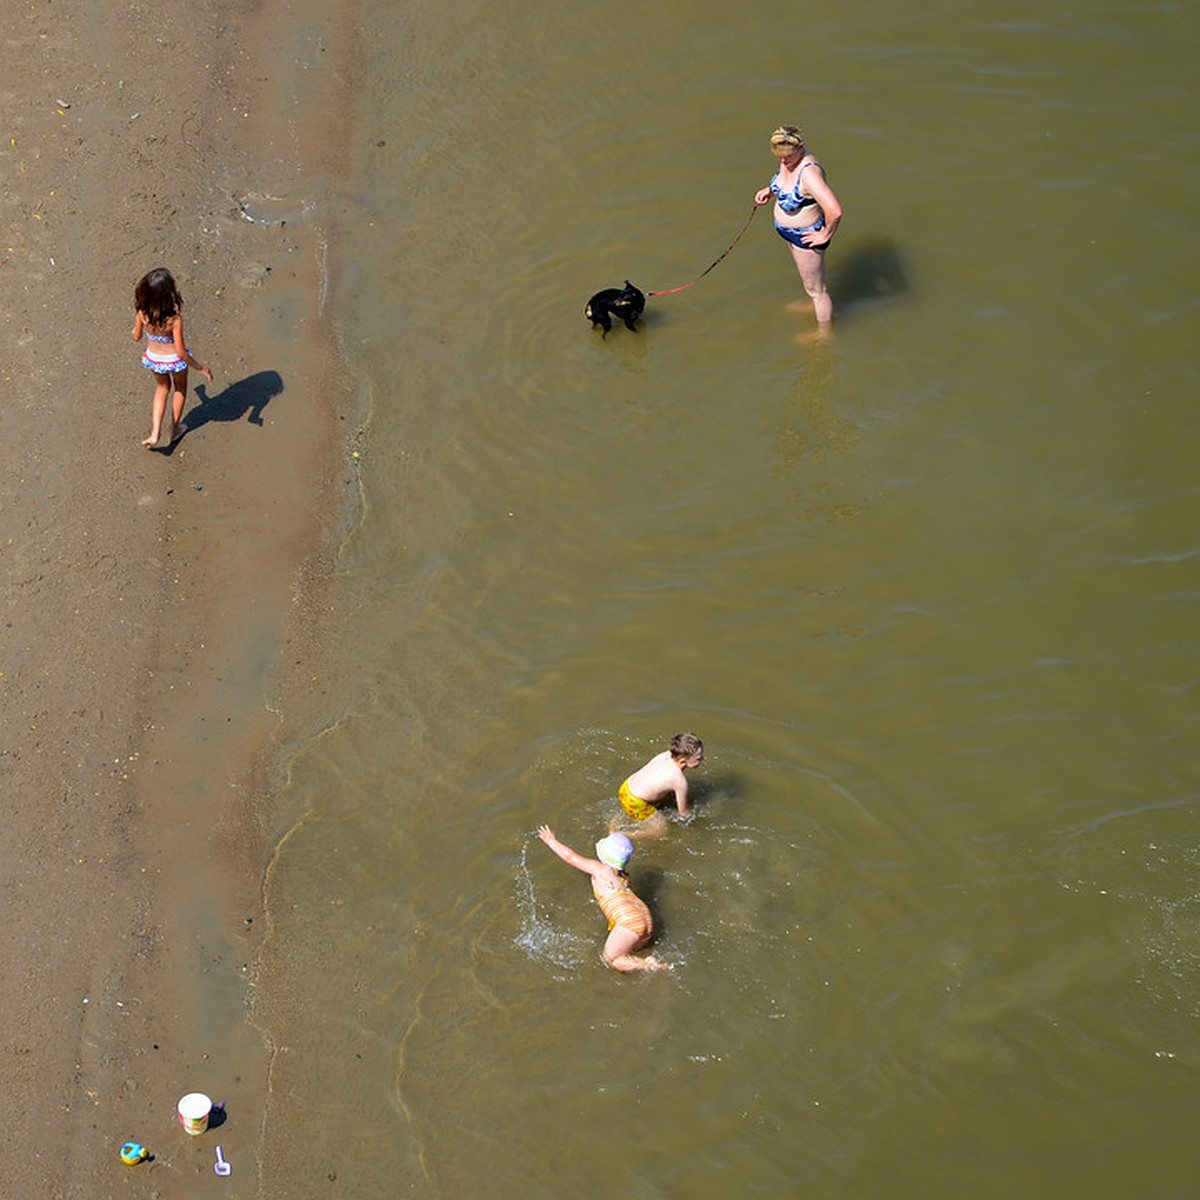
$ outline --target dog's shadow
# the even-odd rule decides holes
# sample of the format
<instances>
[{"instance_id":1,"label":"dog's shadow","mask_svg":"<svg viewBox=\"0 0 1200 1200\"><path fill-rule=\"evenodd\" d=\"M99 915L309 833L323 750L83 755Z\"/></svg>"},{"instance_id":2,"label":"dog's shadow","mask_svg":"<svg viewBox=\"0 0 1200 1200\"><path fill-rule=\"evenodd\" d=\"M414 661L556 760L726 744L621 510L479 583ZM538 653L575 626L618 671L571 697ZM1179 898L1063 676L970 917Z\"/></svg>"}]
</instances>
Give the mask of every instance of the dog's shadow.
<instances>
[{"instance_id":1,"label":"dog's shadow","mask_svg":"<svg viewBox=\"0 0 1200 1200\"><path fill-rule=\"evenodd\" d=\"M250 423L260 426L264 424L263 413L268 404L284 390L283 380L277 371L262 371L233 382L216 395L210 395L205 384L200 384L195 389L196 403L187 413L184 419L190 435L211 422L236 422L244 418Z\"/></svg>"}]
</instances>

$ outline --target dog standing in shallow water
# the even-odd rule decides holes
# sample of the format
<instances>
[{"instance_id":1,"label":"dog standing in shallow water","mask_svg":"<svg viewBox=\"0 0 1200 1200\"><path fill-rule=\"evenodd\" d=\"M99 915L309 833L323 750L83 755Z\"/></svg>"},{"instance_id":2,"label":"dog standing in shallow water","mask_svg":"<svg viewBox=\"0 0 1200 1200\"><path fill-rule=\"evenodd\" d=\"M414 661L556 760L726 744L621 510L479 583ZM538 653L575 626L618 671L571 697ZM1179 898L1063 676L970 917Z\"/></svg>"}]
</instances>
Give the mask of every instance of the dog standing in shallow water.
<instances>
[{"instance_id":1,"label":"dog standing in shallow water","mask_svg":"<svg viewBox=\"0 0 1200 1200\"><path fill-rule=\"evenodd\" d=\"M593 328L602 327L605 336L612 328L612 317L623 321L627 329L636 331L634 321L642 315L645 305L645 295L626 279L623 289L613 288L605 289L595 294L589 301L585 309L585 316L591 321Z\"/></svg>"}]
</instances>

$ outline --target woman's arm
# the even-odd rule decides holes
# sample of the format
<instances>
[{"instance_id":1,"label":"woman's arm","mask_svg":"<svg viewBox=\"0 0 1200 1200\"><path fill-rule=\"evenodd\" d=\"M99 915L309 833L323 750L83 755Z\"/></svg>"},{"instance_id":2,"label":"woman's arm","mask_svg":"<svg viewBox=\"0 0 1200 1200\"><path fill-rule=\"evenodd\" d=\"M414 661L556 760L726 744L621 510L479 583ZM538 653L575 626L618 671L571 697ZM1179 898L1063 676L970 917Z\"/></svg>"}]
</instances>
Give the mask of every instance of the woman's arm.
<instances>
[{"instance_id":1,"label":"woman's arm","mask_svg":"<svg viewBox=\"0 0 1200 1200\"><path fill-rule=\"evenodd\" d=\"M538 830L538 835L545 844L563 861L587 874L592 875L603 869L603 865L598 860L585 858L557 839L551 828L547 825L541 825Z\"/></svg>"},{"instance_id":2,"label":"woman's arm","mask_svg":"<svg viewBox=\"0 0 1200 1200\"><path fill-rule=\"evenodd\" d=\"M819 164L814 163L815 170L810 173L804 181L805 187L810 195L816 200L822 211L825 223L825 228L815 234L808 236L808 245L823 245L828 243L834 234L843 215L843 209L836 196L826 181L823 169ZM812 240L820 237L823 233L824 237L819 241Z\"/></svg>"}]
</instances>

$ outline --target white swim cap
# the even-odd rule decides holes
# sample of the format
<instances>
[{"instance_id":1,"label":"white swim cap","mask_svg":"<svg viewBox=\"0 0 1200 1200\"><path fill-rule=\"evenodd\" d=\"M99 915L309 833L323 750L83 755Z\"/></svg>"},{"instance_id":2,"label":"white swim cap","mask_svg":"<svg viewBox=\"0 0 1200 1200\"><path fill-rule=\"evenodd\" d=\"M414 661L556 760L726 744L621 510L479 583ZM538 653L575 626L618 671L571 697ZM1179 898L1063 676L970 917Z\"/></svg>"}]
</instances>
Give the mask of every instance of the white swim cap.
<instances>
[{"instance_id":1,"label":"white swim cap","mask_svg":"<svg viewBox=\"0 0 1200 1200\"><path fill-rule=\"evenodd\" d=\"M624 870L634 850L633 844L629 837L621 833L611 833L595 844L596 857L603 863L619 871Z\"/></svg>"}]
</instances>

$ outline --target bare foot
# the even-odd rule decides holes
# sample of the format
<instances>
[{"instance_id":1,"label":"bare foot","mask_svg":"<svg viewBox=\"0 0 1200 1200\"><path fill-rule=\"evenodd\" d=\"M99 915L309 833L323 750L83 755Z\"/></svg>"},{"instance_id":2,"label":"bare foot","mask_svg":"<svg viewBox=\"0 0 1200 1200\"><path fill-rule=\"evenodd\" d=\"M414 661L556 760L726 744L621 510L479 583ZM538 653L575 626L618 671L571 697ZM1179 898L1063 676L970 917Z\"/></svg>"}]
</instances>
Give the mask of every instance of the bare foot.
<instances>
[{"instance_id":1,"label":"bare foot","mask_svg":"<svg viewBox=\"0 0 1200 1200\"><path fill-rule=\"evenodd\" d=\"M188 429L186 422L180 422L175 428L171 438L170 444L173 445L177 442L187 433Z\"/></svg>"},{"instance_id":2,"label":"bare foot","mask_svg":"<svg viewBox=\"0 0 1200 1200\"><path fill-rule=\"evenodd\" d=\"M803 331L796 336L797 345L815 345L827 342L832 337L832 328L830 323L821 323L814 329Z\"/></svg>"},{"instance_id":3,"label":"bare foot","mask_svg":"<svg viewBox=\"0 0 1200 1200\"><path fill-rule=\"evenodd\" d=\"M150 436L143 440L141 444L149 450L157 449L159 438L158 436Z\"/></svg>"}]
</instances>

